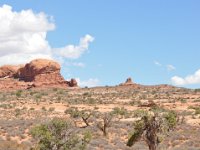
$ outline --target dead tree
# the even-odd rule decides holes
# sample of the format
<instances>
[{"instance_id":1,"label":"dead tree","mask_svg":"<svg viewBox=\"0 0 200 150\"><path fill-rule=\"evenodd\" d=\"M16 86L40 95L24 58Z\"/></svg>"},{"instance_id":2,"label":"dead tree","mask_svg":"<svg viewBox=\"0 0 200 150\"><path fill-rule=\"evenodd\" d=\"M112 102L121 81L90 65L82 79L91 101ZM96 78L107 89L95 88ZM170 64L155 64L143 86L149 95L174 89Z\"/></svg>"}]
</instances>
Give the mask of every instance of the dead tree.
<instances>
[{"instance_id":1,"label":"dead tree","mask_svg":"<svg viewBox=\"0 0 200 150\"><path fill-rule=\"evenodd\" d=\"M103 114L102 119L102 121L97 123L97 127L102 131L104 136L107 136L108 135L107 131L107 127L108 129L110 127L112 122L112 118L113 118L111 114L107 113L105 114Z\"/></svg>"}]
</instances>

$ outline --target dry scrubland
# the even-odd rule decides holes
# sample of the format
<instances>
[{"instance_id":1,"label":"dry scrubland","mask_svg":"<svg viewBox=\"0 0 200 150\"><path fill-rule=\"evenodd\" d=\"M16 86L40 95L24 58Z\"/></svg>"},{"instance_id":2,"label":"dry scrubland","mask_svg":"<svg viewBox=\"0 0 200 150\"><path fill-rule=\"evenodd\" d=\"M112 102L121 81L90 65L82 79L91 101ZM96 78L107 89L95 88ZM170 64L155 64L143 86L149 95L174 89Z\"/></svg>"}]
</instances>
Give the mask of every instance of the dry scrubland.
<instances>
[{"instance_id":1,"label":"dry scrubland","mask_svg":"<svg viewBox=\"0 0 200 150\"><path fill-rule=\"evenodd\" d=\"M160 113L171 110L175 111L178 117L177 124L175 128L167 133L158 146L158 149L163 150L169 149L174 150L200 150L200 90L194 90L165 86L143 87L137 88L133 86L118 86L116 87L104 87L94 88L72 89L60 89L56 88L48 89L38 89L22 90L6 92L0 92L0 150L27 150L35 147L38 142L36 138L32 138L32 134L30 132L34 127L40 124L46 124L54 118L58 118L61 120L67 120L68 124L70 121L70 130L74 132L77 135L81 134L80 138L86 137L86 145L82 149L97 150L111 150L115 149L128 150L145 150L149 148L142 138L131 147L126 146L128 139L133 131L133 123L135 122L147 113L156 111ZM108 119L109 125L106 134L102 132L101 127L102 127L104 118ZM84 122L82 117L87 120Z\"/></svg>"}]
</instances>

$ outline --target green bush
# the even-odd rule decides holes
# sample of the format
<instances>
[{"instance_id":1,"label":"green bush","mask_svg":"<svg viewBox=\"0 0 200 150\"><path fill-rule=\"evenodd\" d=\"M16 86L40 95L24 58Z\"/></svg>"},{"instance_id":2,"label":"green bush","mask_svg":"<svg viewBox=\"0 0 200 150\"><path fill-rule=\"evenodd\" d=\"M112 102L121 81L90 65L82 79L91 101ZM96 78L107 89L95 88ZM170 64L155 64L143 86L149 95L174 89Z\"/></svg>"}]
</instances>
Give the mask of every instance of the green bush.
<instances>
[{"instance_id":1,"label":"green bush","mask_svg":"<svg viewBox=\"0 0 200 150\"><path fill-rule=\"evenodd\" d=\"M22 93L22 90L18 90L16 93L17 98L18 97L21 97Z\"/></svg>"},{"instance_id":2,"label":"green bush","mask_svg":"<svg viewBox=\"0 0 200 150\"><path fill-rule=\"evenodd\" d=\"M81 133L78 134L76 130L74 129L72 125L69 121L57 118L54 118L53 120L48 123L39 125L35 127L31 130L31 134L37 141L38 139L38 148L41 150L50 150L54 149L59 150L74 150L78 149L82 150L86 149L87 145L90 141L91 140L91 136L88 131L88 133L84 133L81 135L80 136Z\"/></svg>"},{"instance_id":3,"label":"green bush","mask_svg":"<svg viewBox=\"0 0 200 150\"><path fill-rule=\"evenodd\" d=\"M164 115L164 117L169 128L170 129L174 129L174 128L177 124L177 115L174 111L170 111Z\"/></svg>"}]
</instances>

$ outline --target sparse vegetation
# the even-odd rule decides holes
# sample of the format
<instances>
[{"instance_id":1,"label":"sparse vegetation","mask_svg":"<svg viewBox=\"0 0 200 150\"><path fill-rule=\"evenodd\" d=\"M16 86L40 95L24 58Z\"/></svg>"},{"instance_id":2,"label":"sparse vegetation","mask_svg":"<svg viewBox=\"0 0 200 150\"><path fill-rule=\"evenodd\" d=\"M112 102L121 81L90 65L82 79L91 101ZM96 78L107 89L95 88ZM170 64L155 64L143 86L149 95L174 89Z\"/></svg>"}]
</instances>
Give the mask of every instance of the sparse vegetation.
<instances>
[{"instance_id":1,"label":"sparse vegetation","mask_svg":"<svg viewBox=\"0 0 200 150\"><path fill-rule=\"evenodd\" d=\"M74 148L83 149L96 149L100 148L105 149L130 149L127 146L128 136L130 137L135 134L139 134L139 132L135 132L137 128L144 126L139 123L144 122L144 117L146 116L149 123L154 113L162 116L162 127L166 126L164 132L156 132L157 138L158 138L157 149L199 149L200 140L195 137L199 137L200 130L199 125L200 121L199 105L200 93L193 90L148 88L144 87L140 89L133 88L113 87L106 87L106 89L102 88L86 88L74 90L67 90L58 88L41 90L32 89L28 90L7 92L0 92L0 149L4 146L6 149L12 142L12 148L17 150L24 147L30 149L34 144L38 149L40 144L38 136L30 136L29 132L31 128L42 126L48 127L48 130L54 127L50 128L51 121L55 117L62 121L67 121L70 125L67 131L72 131L73 135L78 135L73 138L71 142L79 140ZM137 142L132 145L131 149L148 149L148 145L138 138ZM145 131L142 135L142 139L144 139ZM15 144L20 142L24 142L21 144ZM156 117L156 121L160 117ZM14 142L15 138L18 140ZM19 95L15 93L20 93Z\"/></svg>"}]
</instances>

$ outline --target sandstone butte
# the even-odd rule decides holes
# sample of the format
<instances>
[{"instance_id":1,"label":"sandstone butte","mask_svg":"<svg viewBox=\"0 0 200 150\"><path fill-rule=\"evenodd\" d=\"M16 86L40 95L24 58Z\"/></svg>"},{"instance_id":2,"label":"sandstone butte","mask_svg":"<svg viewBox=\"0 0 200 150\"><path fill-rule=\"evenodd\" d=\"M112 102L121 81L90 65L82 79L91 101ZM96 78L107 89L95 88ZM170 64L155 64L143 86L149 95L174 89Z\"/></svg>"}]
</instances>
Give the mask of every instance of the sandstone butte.
<instances>
[{"instance_id":1,"label":"sandstone butte","mask_svg":"<svg viewBox=\"0 0 200 150\"><path fill-rule=\"evenodd\" d=\"M74 79L69 80L71 81L65 81L65 80L60 73L60 68L61 70L60 64L52 60L44 59L35 59L29 63L22 65L17 66L7 65L0 67L0 90L7 90L12 89L10 90L37 88L41 88L56 87L61 88L78 87L77 81Z\"/></svg>"},{"instance_id":2,"label":"sandstone butte","mask_svg":"<svg viewBox=\"0 0 200 150\"><path fill-rule=\"evenodd\" d=\"M132 85L136 85L132 80L130 77L126 79L128 80L125 81L125 83L121 83L120 86L125 86Z\"/></svg>"}]
</instances>

